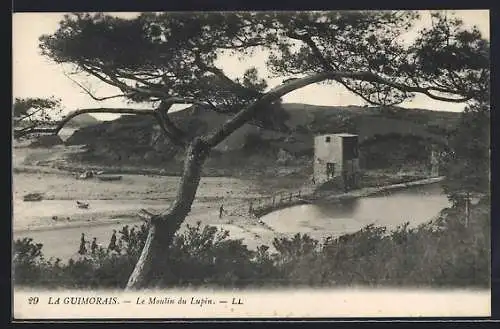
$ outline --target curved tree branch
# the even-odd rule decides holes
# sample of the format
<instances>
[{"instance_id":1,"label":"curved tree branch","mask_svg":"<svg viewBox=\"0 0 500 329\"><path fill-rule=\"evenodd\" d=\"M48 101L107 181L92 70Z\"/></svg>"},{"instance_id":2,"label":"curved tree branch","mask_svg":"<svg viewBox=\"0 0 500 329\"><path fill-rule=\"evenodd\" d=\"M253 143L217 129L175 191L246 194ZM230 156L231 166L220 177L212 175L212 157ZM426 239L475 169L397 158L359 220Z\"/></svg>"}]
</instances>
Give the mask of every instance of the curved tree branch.
<instances>
[{"instance_id":1,"label":"curved tree branch","mask_svg":"<svg viewBox=\"0 0 500 329\"><path fill-rule=\"evenodd\" d=\"M88 95L93 99L97 101L102 101L110 99L133 96L133 95L137 93L122 94L119 94L111 96L99 97L95 96L90 90L74 79L69 76L68 74L64 73L65 76L78 86Z\"/></svg>"},{"instance_id":2,"label":"curved tree branch","mask_svg":"<svg viewBox=\"0 0 500 329\"><path fill-rule=\"evenodd\" d=\"M111 79L112 83L123 91L127 90L135 92L144 94L149 96L158 97L162 98L169 97L169 94L163 91L156 89L151 88L133 87L121 81L113 71L108 69L102 68L102 71Z\"/></svg>"},{"instance_id":3,"label":"curved tree branch","mask_svg":"<svg viewBox=\"0 0 500 329\"><path fill-rule=\"evenodd\" d=\"M224 110L217 107L211 100L207 99L206 102L209 108L215 112L222 113L229 113L232 111L228 110Z\"/></svg>"},{"instance_id":4,"label":"curved tree branch","mask_svg":"<svg viewBox=\"0 0 500 329\"><path fill-rule=\"evenodd\" d=\"M174 124L168 117L167 113L171 106L175 104L189 104L208 105L204 103L191 98L171 97L163 100L159 108L155 110L147 109L112 108L97 108L83 109L72 112L66 116L53 128L38 128L34 126L17 130L14 131L14 137L17 138L32 134L42 133L45 134L58 134L61 129L72 119L77 116L86 113L100 113L123 114L146 115L153 116L158 122L166 136L179 146L185 146L185 142L183 139L185 133L177 127ZM165 111L165 113L160 112Z\"/></svg>"},{"instance_id":5,"label":"curved tree branch","mask_svg":"<svg viewBox=\"0 0 500 329\"><path fill-rule=\"evenodd\" d=\"M102 68L101 69L106 76L105 76L94 69L89 65L85 64L80 65L84 71L91 75L96 77L102 81L118 88L123 92L126 93L128 92L139 93L152 97L156 97L163 98L169 97L169 95L162 91L154 89L150 89L138 87L133 87L119 80L116 76L111 70Z\"/></svg>"},{"instance_id":6,"label":"curved tree branch","mask_svg":"<svg viewBox=\"0 0 500 329\"><path fill-rule=\"evenodd\" d=\"M263 94L251 88L248 88L234 81L226 75L225 75L223 71L218 68L213 66L209 66L203 62L199 53L195 53L195 62L201 70L212 73L213 74L229 84L234 86L254 97L258 97Z\"/></svg>"},{"instance_id":7,"label":"curved tree branch","mask_svg":"<svg viewBox=\"0 0 500 329\"><path fill-rule=\"evenodd\" d=\"M430 92L433 88L425 88L410 86L390 81L370 72L355 72L333 71L326 71L302 78L294 79L273 89L265 94L259 99L243 109L225 123L218 129L214 131L204 139L210 147L214 147L249 120L260 107L269 103L295 90L306 86L315 83L330 79L335 80L342 78L346 78L388 85L404 92L415 93L421 93L426 95L433 99L460 103L472 99L471 95L460 99L448 98L434 95Z\"/></svg>"},{"instance_id":8,"label":"curved tree branch","mask_svg":"<svg viewBox=\"0 0 500 329\"><path fill-rule=\"evenodd\" d=\"M137 75L139 74L133 74L129 73L122 69L116 69L119 75L125 77L125 78L137 81L151 88L161 88L162 85L160 84L148 81L148 80L157 79L161 78L161 76L156 77L152 77L145 79L142 78Z\"/></svg>"},{"instance_id":9,"label":"curved tree branch","mask_svg":"<svg viewBox=\"0 0 500 329\"><path fill-rule=\"evenodd\" d=\"M187 141L186 139L187 135L186 132L179 128L170 118L168 114L171 107L175 104L191 104L203 106L208 106L212 108L216 108L213 104L208 101L204 102L191 98L174 97L170 97L161 101L160 106L156 110L156 115L161 127L166 134L171 138L173 142L179 146L186 146Z\"/></svg>"},{"instance_id":10,"label":"curved tree branch","mask_svg":"<svg viewBox=\"0 0 500 329\"><path fill-rule=\"evenodd\" d=\"M37 109L36 109L30 113L25 115L21 117L16 118L12 118L14 119L18 122L20 122L28 118L34 117L33 116L37 113L41 112L48 109L44 108L39 108Z\"/></svg>"},{"instance_id":11,"label":"curved tree branch","mask_svg":"<svg viewBox=\"0 0 500 329\"><path fill-rule=\"evenodd\" d=\"M458 96L463 96L459 98L452 98L433 94L432 91L436 91L444 93L455 94L453 91L444 91L439 88L431 87L424 87L410 86L400 83L390 81L377 75L372 73L368 79L364 79L364 81L373 82L386 85L397 89L404 92L415 93L420 93L425 95L432 99L447 102L462 103L472 99L473 95L465 95L458 94Z\"/></svg>"},{"instance_id":12,"label":"curved tree branch","mask_svg":"<svg viewBox=\"0 0 500 329\"><path fill-rule=\"evenodd\" d=\"M160 123L161 128L168 134L174 143L180 146L185 146L186 142L185 137L186 137L186 133L175 125L170 119L168 115L168 112L172 105L176 103L173 99L169 101L162 101L156 111L157 118ZM179 98L179 105L185 101Z\"/></svg>"},{"instance_id":13,"label":"curved tree branch","mask_svg":"<svg viewBox=\"0 0 500 329\"><path fill-rule=\"evenodd\" d=\"M412 86L390 81L375 74L374 74L368 79L361 79L359 80L375 83L379 83L387 86L392 87L404 92L416 93L420 93L424 94L430 98L440 101L461 103L470 100L473 96L469 95L457 90L454 91L449 89L437 87L426 87ZM311 49L314 55L319 61L324 69L328 71L338 70L338 67L334 64L330 63L323 55L316 44L307 33L289 32L287 36L294 39L299 40L307 44ZM345 88L361 97L366 101L372 104L377 104L364 95L360 92L351 87L340 77L336 77L332 79L342 84ZM432 91L442 93L455 94L463 97L457 98L452 98L433 94Z\"/></svg>"},{"instance_id":14,"label":"curved tree branch","mask_svg":"<svg viewBox=\"0 0 500 329\"><path fill-rule=\"evenodd\" d=\"M324 56L316 44L312 39L307 33L301 33L292 31L287 34L287 36L293 39L300 40L306 44L310 47L314 57L319 61L323 68L325 70L329 71L338 70L338 66L333 63L330 63ZM377 104L368 97L361 92L358 91L350 86L344 81L340 78L333 79L341 84L348 90L361 97L362 99L371 104Z\"/></svg>"},{"instance_id":15,"label":"curved tree branch","mask_svg":"<svg viewBox=\"0 0 500 329\"><path fill-rule=\"evenodd\" d=\"M185 146L185 142L177 135L167 128L164 117L159 109L155 109L157 110L154 110L154 116L158 122L159 125L165 135L177 146L181 146L181 147Z\"/></svg>"}]
</instances>

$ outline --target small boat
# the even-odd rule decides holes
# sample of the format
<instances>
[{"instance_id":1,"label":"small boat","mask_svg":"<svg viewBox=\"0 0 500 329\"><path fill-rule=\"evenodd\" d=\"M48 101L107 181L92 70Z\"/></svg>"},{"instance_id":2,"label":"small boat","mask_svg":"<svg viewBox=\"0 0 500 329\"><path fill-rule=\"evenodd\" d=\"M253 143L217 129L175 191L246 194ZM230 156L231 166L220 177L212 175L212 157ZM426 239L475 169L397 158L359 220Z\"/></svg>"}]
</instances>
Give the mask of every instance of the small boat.
<instances>
[{"instance_id":1,"label":"small boat","mask_svg":"<svg viewBox=\"0 0 500 329\"><path fill-rule=\"evenodd\" d=\"M88 203L80 202L81 201L76 201L78 209L79 208L84 209L88 209L89 205Z\"/></svg>"},{"instance_id":2,"label":"small boat","mask_svg":"<svg viewBox=\"0 0 500 329\"><path fill-rule=\"evenodd\" d=\"M23 197L23 201L27 202L30 201L40 201L44 198L43 197L40 193L32 193L28 194Z\"/></svg>"},{"instance_id":3,"label":"small boat","mask_svg":"<svg viewBox=\"0 0 500 329\"><path fill-rule=\"evenodd\" d=\"M155 215L154 214L150 212L145 209L141 209L138 213L139 217L144 220L147 221L151 220Z\"/></svg>"},{"instance_id":4,"label":"small boat","mask_svg":"<svg viewBox=\"0 0 500 329\"><path fill-rule=\"evenodd\" d=\"M118 175L108 175L106 176L100 175L95 177L98 177L96 178L102 181L114 181L121 180L122 178L122 176Z\"/></svg>"},{"instance_id":5,"label":"small boat","mask_svg":"<svg viewBox=\"0 0 500 329\"><path fill-rule=\"evenodd\" d=\"M86 171L83 173L78 175L77 178L78 179L88 179L93 177L94 175L92 171Z\"/></svg>"}]
</instances>

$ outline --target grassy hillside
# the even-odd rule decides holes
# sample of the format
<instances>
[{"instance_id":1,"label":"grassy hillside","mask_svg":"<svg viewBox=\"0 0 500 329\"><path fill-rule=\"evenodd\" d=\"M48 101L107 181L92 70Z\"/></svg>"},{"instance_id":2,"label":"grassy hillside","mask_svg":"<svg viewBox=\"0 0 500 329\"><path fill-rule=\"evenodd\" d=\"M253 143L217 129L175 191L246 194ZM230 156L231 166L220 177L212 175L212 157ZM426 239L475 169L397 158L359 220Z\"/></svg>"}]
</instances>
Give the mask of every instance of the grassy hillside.
<instances>
[{"instance_id":1,"label":"grassy hillside","mask_svg":"<svg viewBox=\"0 0 500 329\"><path fill-rule=\"evenodd\" d=\"M359 134L361 144L377 138L377 135L392 135L397 140L402 136L415 136L419 138L445 141L448 133L455 125L459 117L459 113L411 109L349 106L345 107L323 106L290 103L281 105L281 125L268 125L264 127L253 124L246 124L217 146L212 155L212 160L207 164L208 168L225 172L233 166L245 171L257 163L259 168L275 170L276 164L285 166L289 169L295 166L298 170L312 159L314 134L348 132ZM117 165L131 164L179 168L184 155L169 140L165 139L154 119L146 117L123 116L118 119L82 128L77 131L67 140L67 144L87 144L87 152L80 156L79 160ZM206 133L218 127L229 118L229 114L223 114L196 107L191 108L171 114L172 120L182 129L192 136ZM410 145L405 145L405 149L411 149L415 142L410 139L405 139ZM371 148L373 143L367 143Z\"/></svg>"},{"instance_id":2,"label":"grassy hillside","mask_svg":"<svg viewBox=\"0 0 500 329\"><path fill-rule=\"evenodd\" d=\"M84 127L92 125L99 124L101 121L89 114L85 113L75 117L67 123L67 126L70 127L74 128L79 127Z\"/></svg>"}]
</instances>

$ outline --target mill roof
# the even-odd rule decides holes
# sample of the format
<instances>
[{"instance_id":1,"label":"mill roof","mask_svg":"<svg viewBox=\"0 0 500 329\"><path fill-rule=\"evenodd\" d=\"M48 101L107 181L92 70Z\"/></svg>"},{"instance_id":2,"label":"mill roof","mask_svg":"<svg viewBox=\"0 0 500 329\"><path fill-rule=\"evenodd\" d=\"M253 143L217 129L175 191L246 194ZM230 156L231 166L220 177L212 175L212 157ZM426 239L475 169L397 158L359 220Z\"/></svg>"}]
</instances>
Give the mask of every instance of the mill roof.
<instances>
[{"instance_id":1,"label":"mill roof","mask_svg":"<svg viewBox=\"0 0 500 329\"><path fill-rule=\"evenodd\" d=\"M347 133L335 133L333 134L326 134L316 135L316 137L330 136L347 137L355 137L359 135Z\"/></svg>"}]
</instances>

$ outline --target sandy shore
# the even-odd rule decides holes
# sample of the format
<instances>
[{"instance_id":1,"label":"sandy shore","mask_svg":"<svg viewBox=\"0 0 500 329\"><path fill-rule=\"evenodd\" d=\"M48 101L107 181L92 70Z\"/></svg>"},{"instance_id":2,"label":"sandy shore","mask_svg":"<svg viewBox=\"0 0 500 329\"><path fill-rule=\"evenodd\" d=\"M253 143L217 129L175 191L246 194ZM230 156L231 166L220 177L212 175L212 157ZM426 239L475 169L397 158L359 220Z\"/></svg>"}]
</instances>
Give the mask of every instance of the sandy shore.
<instances>
[{"instance_id":1,"label":"sandy shore","mask_svg":"<svg viewBox=\"0 0 500 329\"><path fill-rule=\"evenodd\" d=\"M139 175L125 176L122 182L99 182L91 180L79 180L59 174L14 174L13 238L31 237L36 241L44 244L44 254L49 257L67 258L73 255L78 246L80 234L84 232L89 237L96 237L105 244L113 229L118 229L125 225L140 225L141 221L136 212L143 208L155 213L166 210L175 196L178 177L151 177ZM204 225L213 225L230 231L231 237L237 239L244 239L250 247L264 243L269 244L276 235L271 229L267 229L255 219L239 215L243 213L241 206L247 199L260 196L257 187L253 189L250 183L228 178L203 178L194 204L181 230L185 229L187 224L194 225L199 221ZM38 192L46 196L44 200L37 202L22 202L22 195L32 192ZM77 209L75 200L81 200L90 203L89 209ZM222 203L227 213L220 219L218 212Z\"/></svg>"},{"instance_id":2,"label":"sandy shore","mask_svg":"<svg viewBox=\"0 0 500 329\"><path fill-rule=\"evenodd\" d=\"M180 177L172 177L153 175L123 175L122 181L104 182L96 179L78 180L70 173L50 167L49 163L64 161L64 156L72 152L77 152L78 148L57 147L50 149L35 149L23 147L13 149L13 238L31 237L36 241L44 244L44 255L65 258L72 256L78 247L80 234L84 231L89 237L94 236L106 244L112 229L118 229L127 224L133 225L142 223L136 212L143 208L155 213L165 211L176 196ZM254 179L242 179L226 177L202 177L192 209L181 230L189 224L193 225L200 221L204 225L213 225L230 231L231 238L242 239L251 247L263 244L271 244L273 238L280 235L269 227L246 215L246 206L250 199L262 197L295 184L300 187L301 182L279 178L262 181ZM36 202L25 202L21 199L26 193L42 193L44 200ZM89 202L89 209L79 209L76 205L76 200ZM219 218L218 210L222 203L226 211L225 217Z\"/></svg>"}]
</instances>

